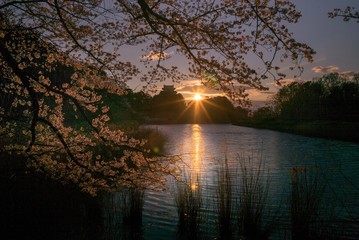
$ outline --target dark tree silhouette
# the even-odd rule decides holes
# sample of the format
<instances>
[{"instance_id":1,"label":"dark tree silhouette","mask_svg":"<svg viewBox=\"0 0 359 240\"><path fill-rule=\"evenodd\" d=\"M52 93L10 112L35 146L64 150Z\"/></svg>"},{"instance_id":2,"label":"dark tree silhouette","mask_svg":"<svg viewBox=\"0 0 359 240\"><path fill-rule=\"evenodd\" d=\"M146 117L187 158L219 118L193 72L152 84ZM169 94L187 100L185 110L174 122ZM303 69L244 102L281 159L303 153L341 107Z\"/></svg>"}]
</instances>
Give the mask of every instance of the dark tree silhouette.
<instances>
[{"instance_id":1,"label":"dark tree silhouette","mask_svg":"<svg viewBox=\"0 0 359 240\"><path fill-rule=\"evenodd\" d=\"M164 90L159 93L159 94L154 96L151 104L152 112L151 116L153 117L162 119L165 122L174 123L180 121L179 117L182 115L185 110L186 106L185 100L183 96L175 91L168 91Z\"/></svg>"},{"instance_id":2,"label":"dark tree silhouette","mask_svg":"<svg viewBox=\"0 0 359 240\"><path fill-rule=\"evenodd\" d=\"M359 87L358 74L351 78L343 76L338 73L331 73L313 81L303 82L295 82L281 88L273 98L274 107L277 114L281 119L302 120L347 120L349 121L358 119L359 115L358 105L359 103Z\"/></svg>"}]
</instances>

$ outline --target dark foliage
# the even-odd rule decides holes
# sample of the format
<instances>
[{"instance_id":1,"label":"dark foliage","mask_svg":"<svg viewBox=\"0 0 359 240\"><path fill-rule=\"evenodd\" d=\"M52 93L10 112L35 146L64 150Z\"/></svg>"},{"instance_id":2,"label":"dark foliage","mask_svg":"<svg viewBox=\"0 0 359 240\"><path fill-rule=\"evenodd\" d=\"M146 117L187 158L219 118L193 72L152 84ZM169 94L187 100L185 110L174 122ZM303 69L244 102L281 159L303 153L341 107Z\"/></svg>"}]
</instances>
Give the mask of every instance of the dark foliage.
<instances>
[{"instance_id":1,"label":"dark foliage","mask_svg":"<svg viewBox=\"0 0 359 240\"><path fill-rule=\"evenodd\" d=\"M0 230L2 239L34 239L38 240L45 239L84 239L95 240L101 236L102 223L100 202L86 194L80 192L75 186L63 185L40 174L32 173L24 171L23 160L18 157L11 157L1 153L0 198Z\"/></svg>"},{"instance_id":2,"label":"dark foliage","mask_svg":"<svg viewBox=\"0 0 359 240\"><path fill-rule=\"evenodd\" d=\"M352 78L344 77L337 73L332 73L315 80L307 82L295 82L280 89L274 97L274 108L278 118L288 120L329 120L354 121L359 119L359 90L359 75L357 74Z\"/></svg>"}]
</instances>

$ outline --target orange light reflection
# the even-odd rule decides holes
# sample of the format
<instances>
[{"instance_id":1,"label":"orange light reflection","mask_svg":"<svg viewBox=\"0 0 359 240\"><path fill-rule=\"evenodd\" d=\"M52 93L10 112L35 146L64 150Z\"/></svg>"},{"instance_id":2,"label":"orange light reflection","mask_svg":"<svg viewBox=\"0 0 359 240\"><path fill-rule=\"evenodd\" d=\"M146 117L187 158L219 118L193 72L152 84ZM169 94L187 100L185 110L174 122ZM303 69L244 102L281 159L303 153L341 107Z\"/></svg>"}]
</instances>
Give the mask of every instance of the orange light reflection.
<instances>
[{"instance_id":1,"label":"orange light reflection","mask_svg":"<svg viewBox=\"0 0 359 240\"><path fill-rule=\"evenodd\" d=\"M191 163L190 163L192 175L191 179L197 179L201 171L202 159L202 154L203 150L202 146L203 142L202 133L202 128L199 124L196 124L192 125L192 147L193 159Z\"/></svg>"}]
</instances>

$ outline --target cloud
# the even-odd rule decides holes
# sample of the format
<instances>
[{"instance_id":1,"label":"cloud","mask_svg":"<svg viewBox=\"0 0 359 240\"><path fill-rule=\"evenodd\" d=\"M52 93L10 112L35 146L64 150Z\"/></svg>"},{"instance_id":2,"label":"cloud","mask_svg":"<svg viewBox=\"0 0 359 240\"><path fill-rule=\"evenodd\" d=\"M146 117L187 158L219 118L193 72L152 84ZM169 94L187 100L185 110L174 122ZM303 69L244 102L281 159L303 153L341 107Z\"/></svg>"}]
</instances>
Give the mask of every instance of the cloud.
<instances>
[{"instance_id":1,"label":"cloud","mask_svg":"<svg viewBox=\"0 0 359 240\"><path fill-rule=\"evenodd\" d=\"M333 72L337 72L339 69L339 67L332 65L330 65L326 67L320 66L313 67L312 70L313 71L316 73L324 74Z\"/></svg>"},{"instance_id":2,"label":"cloud","mask_svg":"<svg viewBox=\"0 0 359 240\"><path fill-rule=\"evenodd\" d=\"M353 71L343 71L345 72L340 72L340 73L342 76L351 78L357 73Z\"/></svg>"},{"instance_id":3,"label":"cloud","mask_svg":"<svg viewBox=\"0 0 359 240\"><path fill-rule=\"evenodd\" d=\"M250 100L255 101L264 102L268 101L268 100L271 96L275 94L275 92L273 91L262 91L255 89L250 89L252 90L247 90L248 96Z\"/></svg>"},{"instance_id":4,"label":"cloud","mask_svg":"<svg viewBox=\"0 0 359 240\"><path fill-rule=\"evenodd\" d=\"M177 86L176 91L181 93L182 92L202 93L205 94L205 93L210 94L217 94L222 92L219 90L214 89L205 87L204 85L187 85L185 86L178 87Z\"/></svg>"},{"instance_id":5,"label":"cloud","mask_svg":"<svg viewBox=\"0 0 359 240\"><path fill-rule=\"evenodd\" d=\"M291 84L291 83L300 81L300 80L292 78L286 78L288 79L283 79L279 81L275 81L265 84L271 89L272 87L276 87L276 89L279 87L281 87Z\"/></svg>"},{"instance_id":6,"label":"cloud","mask_svg":"<svg viewBox=\"0 0 359 240\"><path fill-rule=\"evenodd\" d=\"M258 101L252 100L254 101L251 101L252 106L251 107L252 110L258 109L258 108L267 106L268 105L268 101Z\"/></svg>"},{"instance_id":7,"label":"cloud","mask_svg":"<svg viewBox=\"0 0 359 240\"><path fill-rule=\"evenodd\" d=\"M208 88L201 84L199 80L192 80L187 82L183 85L178 87L176 87L176 91L184 96L185 99L192 99L195 93L199 93L205 98L212 98L218 96L222 96L226 95L223 92L223 91L212 88ZM246 88L246 93L248 93L248 96L250 100L252 100L260 102L265 102L276 92L272 91L261 91L256 89L250 88Z\"/></svg>"},{"instance_id":8,"label":"cloud","mask_svg":"<svg viewBox=\"0 0 359 240\"><path fill-rule=\"evenodd\" d=\"M222 96L224 95L222 91L214 88L209 88L203 85L200 80L186 80L188 81L183 81L181 86L176 87L176 91L184 96L185 99L192 99L193 97L196 93L200 93L204 98L211 98L217 96Z\"/></svg>"},{"instance_id":9,"label":"cloud","mask_svg":"<svg viewBox=\"0 0 359 240\"><path fill-rule=\"evenodd\" d=\"M297 82L297 80L293 78L287 78L289 79L285 79L278 81L280 82L275 82L276 86L282 87L280 86L286 86L294 82Z\"/></svg>"},{"instance_id":10,"label":"cloud","mask_svg":"<svg viewBox=\"0 0 359 240\"><path fill-rule=\"evenodd\" d=\"M169 57L169 56L173 54L173 52L168 53L164 52L157 52L151 51L149 54L142 56L142 59L145 60L154 60L165 59Z\"/></svg>"},{"instance_id":11,"label":"cloud","mask_svg":"<svg viewBox=\"0 0 359 240\"><path fill-rule=\"evenodd\" d=\"M183 80L181 81L182 85L182 86L193 85L199 85L203 84L201 82L201 80L197 79L185 79L187 80Z\"/></svg>"}]
</instances>

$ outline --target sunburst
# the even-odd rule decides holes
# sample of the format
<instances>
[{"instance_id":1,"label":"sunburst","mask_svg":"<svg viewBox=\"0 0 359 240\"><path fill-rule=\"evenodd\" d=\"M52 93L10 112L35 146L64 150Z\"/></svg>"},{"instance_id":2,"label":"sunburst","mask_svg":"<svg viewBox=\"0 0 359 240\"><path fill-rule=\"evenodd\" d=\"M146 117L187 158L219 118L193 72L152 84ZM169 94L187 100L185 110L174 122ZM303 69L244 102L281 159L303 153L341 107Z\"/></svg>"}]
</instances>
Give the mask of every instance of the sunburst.
<instances>
[{"instance_id":1,"label":"sunburst","mask_svg":"<svg viewBox=\"0 0 359 240\"><path fill-rule=\"evenodd\" d=\"M193 99L196 101L199 101L203 99L200 93L197 93L195 94Z\"/></svg>"}]
</instances>

